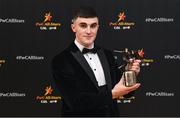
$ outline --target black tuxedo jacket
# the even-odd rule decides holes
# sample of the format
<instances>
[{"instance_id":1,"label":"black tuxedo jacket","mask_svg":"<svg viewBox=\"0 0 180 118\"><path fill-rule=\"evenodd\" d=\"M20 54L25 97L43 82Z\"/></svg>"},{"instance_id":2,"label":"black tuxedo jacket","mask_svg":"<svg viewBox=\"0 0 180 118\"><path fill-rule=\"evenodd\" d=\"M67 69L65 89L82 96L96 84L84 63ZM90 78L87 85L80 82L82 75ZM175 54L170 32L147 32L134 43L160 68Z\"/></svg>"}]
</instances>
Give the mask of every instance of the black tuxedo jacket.
<instances>
[{"instance_id":1,"label":"black tuxedo jacket","mask_svg":"<svg viewBox=\"0 0 180 118\"><path fill-rule=\"evenodd\" d=\"M111 91L114 86L120 79L121 75L116 65L115 60L111 52L107 50L103 49L99 47L97 53L100 59L104 72L107 85L107 88L103 90L99 87L94 74L91 68L88 64L86 60L81 52L73 42L69 47L62 52L56 56L54 58L52 62L52 70L54 79L58 89L59 89L62 99L62 108L61 110L62 116L118 116L119 112L116 100L113 100Z\"/></svg>"}]
</instances>

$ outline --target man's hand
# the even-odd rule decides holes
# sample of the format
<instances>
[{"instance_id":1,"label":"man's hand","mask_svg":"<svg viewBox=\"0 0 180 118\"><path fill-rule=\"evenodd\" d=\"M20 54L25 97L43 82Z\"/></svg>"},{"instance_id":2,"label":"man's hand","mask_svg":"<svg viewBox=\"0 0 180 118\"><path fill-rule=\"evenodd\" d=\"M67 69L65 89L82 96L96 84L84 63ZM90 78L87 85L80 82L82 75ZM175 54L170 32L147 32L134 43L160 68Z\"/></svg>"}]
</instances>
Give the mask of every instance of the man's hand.
<instances>
[{"instance_id":1,"label":"man's hand","mask_svg":"<svg viewBox=\"0 0 180 118\"><path fill-rule=\"evenodd\" d=\"M136 83L136 84L130 87L126 87L123 83L124 79L122 78L114 87L112 90L112 98L114 99L127 94L132 91L136 90L138 87L139 89L140 83Z\"/></svg>"},{"instance_id":2,"label":"man's hand","mask_svg":"<svg viewBox=\"0 0 180 118\"><path fill-rule=\"evenodd\" d=\"M120 78L122 79L116 84L112 90L112 98L114 99L127 94L130 92L131 92L137 89L138 87L139 89L140 83L137 83L132 86L128 87L127 88L124 84L124 78ZM135 72L137 76L139 74L140 70L140 66L141 60L130 60L130 64L129 64L126 66L126 70L131 70Z\"/></svg>"}]
</instances>

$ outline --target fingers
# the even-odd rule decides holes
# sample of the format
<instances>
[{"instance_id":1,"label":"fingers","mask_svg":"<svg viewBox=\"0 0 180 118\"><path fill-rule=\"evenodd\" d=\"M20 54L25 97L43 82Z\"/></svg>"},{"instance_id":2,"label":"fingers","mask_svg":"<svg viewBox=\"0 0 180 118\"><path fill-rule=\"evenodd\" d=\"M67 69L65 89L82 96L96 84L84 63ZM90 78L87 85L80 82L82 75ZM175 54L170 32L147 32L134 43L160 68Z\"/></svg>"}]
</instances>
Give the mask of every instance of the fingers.
<instances>
[{"instance_id":1,"label":"fingers","mask_svg":"<svg viewBox=\"0 0 180 118\"><path fill-rule=\"evenodd\" d=\"M131 70L135 71L137 75L140 71L140 66L141 60L135 60L130 64L128 65L128 69Z\"/></svg>"},{"instance_id":2,"label":"fingers","mask_svg":"<svg viewBox=\"0 0 180 118\"><path fill-rule=\"evenodd\" d=\"M132 62L132 66L140 66L141 60L135 60Z\"/></svg>"},{"instance_id":3,"label":"fingers","mask_svg":"<svg viewBox=\"0 0 180 118\"><path fill-rule=\"evenodd\" d=\"M141 60L135 60L133 61L129 64L128 65L129 69L130 68L133 66L140 66Z\"/></svg>"},{"instance_id":4,"label":"fingers","mask_svg":"<svg viewBox=\"0 0 180 118\"><path fill-rule=\"evenodd\" d=\"M136 83L136 84L130 87L126 87L128 92L134 91L135 90L140 87L140 83Z\"/></svg>"},{"instance_id":5,"label":"fingers","mask_svg":"<svg viewBox=\"0 0 180 118\"><path fill-rule=\"evenodd\" d=\"M133 66L129 69L135 71L137 75L140 71L140 67L138 66Z\"/></svg>"},{"instance_id":6,"label":"fingers","mask_svg":"<svg viewBox=\"0 0 180 118\"><path fill-rule=\"evenodd\" d=\"M120 82L116 84L112 90L112 95L113 99L118 97L121 96L128 94L130 92L135 90L140 87L140 83L136 83L136 84L130 87L126 87L122 82L122 80L120 80Z\"/></svg>"},{"instance_id":7,"label":"fingers","mask_svg":"<svg viewBox=\"0 0 180 118\"><path fill-rule=\"evenodd\" d=\"M134 62L139 63L141 63L141 60L137 59L135 60L134 61Z\"/></svg>"},{"instance_id":8,"label":"fingers","mask_svg":"<svg viewBox=\"0 0 180 118\"><path fill-rule=\"evenodd\" d=\"M137 59L130 59L128 60L132 63L141 63L141 60Z\"/></svg>"}]
</instances>

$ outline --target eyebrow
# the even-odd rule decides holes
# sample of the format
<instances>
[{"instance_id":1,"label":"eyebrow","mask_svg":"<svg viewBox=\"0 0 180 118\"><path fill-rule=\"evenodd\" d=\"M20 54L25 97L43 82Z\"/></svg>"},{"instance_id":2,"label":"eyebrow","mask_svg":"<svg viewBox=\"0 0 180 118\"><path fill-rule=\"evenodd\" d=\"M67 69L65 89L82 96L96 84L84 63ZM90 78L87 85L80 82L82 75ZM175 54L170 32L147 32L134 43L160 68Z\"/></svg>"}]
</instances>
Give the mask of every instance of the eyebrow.
<instances>
[{"instance_id":1,"label":"eyebrow","mask_svg":"<svg viewBox=\"0 0 180 118\"><path fill-rule=\"evenodd\" d=\"M90 25L98 24L99 23L95 22L91 24ZM81 24L88 24L84 22L80 22L82 23L78 23Z\"/></svg>"},{"instance_id":2,"label":"eyebrow","mask_svg":"<svg viewBox=\"0 0 180 118\"><path fill-rule=\"evenodd\" d=\"M88 24L84 22L80 22L82 23L78 23L81 24Z\"/></svg>"}]
</instances>

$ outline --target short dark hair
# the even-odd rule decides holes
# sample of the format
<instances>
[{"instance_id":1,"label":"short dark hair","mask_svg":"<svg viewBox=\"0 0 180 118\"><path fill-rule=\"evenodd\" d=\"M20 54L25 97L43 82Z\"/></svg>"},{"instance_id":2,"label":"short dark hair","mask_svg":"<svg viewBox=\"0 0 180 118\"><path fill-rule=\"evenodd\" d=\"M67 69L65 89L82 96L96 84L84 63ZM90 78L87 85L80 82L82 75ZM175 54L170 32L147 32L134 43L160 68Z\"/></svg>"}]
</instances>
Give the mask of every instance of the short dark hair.
<instances>
[{"instance_id":1,"label":"short dark hair","mask_svg":"<svg viewBox=\"0 0 180 118\"><path fill-rule=\"evenodd\" d=\"M93 18L97 17L98 19L98 16L95 10L96 9L91 8L93 7L85 6L81 7L83 6L80 7L75 10L74 9L72 20L72 22L78 18L78 17L85 18Z\"/></svg>"}]
</instances>

